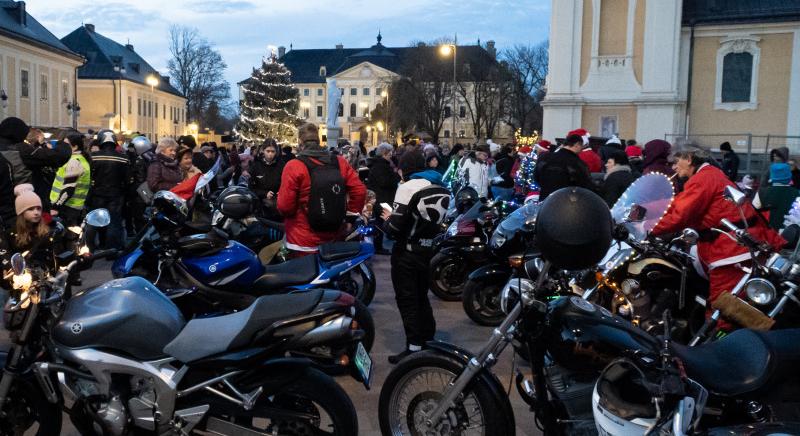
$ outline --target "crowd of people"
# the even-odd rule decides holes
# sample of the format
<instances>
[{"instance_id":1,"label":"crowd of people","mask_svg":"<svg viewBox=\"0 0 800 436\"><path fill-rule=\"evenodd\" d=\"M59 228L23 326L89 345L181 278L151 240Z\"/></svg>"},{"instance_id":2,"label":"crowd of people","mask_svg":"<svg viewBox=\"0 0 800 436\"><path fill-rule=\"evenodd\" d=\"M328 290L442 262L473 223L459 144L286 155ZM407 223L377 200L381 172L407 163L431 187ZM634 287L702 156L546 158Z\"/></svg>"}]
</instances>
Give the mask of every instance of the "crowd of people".
<instances>
[{"instance_id":1,"label":"crowd of people","mask_svg":"<svg viewBox=\"0 0 800 436\"><path fill-rule=\"evenodd\" d=\"M768 173L760 177L760 188L749 174L738 181L739 159L728 143L721 144L721 163L699 147L674 150L669 142L657 138L641 146L633 139L624 143L616 135L594 149L588 131L579 128L568 133L558 146L544 139L531 146L500 145L486 140L472 146L457 144L450 148L413 140L397 145L382 143L368 151L360 142L325 147L315 124L299 126L297 147L283 146L271 138L259 144L220 146L212 142L198 145L193 136L163 137L155 145L142 135L125 141L109 130L88 134L66 129L50 136L12 116L0 122L0 215L5 253L28 251L45 263L62 241L56 241L50 229L58 223L68 228L80 224L85 212L100 208L108 209L112 225L86 234L91 248L120 248L146 224L145 209L157 191L169 190L188 200L199 178L214 167L223 186L247 186L260 201L260 212L266 219L283 222L285 229L284 245L292 257L315 252L321 244L341 239L352 224L346 216L375 221L394 242L391 254L392 280L409 347L389 360L395 362L432 340L437 326L428 299L428 266L433 253L433 245L454 194L468 186L481 198L510 201L527 197L541 202L559 188L574 186L588 188L603 197L610 207L640 175L656 172L670 176L679 194L654 233L665 234L691 226L705 235L698 244L700 257L709 270L713 298L741 277L739 265L747 256L743 249L716 237L709 229L724 217L740 222L738 211L716 194L726 186L736 182L754 198L754 206L770 209L769 219L752 209L745 217L757 236L777 246L781 241L775 230L782 226L782 218L798 194L800 170L793 166L786 149L773 150ZM375 247L379 254L389 254L378 236ZM10 267L4 258L4 274Z\"/></svg>"}]
</instances>

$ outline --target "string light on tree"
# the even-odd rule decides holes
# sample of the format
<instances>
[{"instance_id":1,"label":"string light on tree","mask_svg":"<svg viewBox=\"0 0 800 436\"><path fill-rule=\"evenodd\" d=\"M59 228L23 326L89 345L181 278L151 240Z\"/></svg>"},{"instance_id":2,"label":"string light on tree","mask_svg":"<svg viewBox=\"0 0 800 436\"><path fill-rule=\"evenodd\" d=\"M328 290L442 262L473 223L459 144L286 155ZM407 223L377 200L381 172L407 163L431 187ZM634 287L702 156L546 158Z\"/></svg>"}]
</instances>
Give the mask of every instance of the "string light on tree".
<instances>
[{"instance_id":1,"label":"string light on tree","mask_svg":"<svg viewBox=\"0 0 800 436\"><path fill-rule=\"evenodd\" d=\"M280 143L285 143L293 140L296 135L296 127L301 123L301 119L296 115L299 104L299 93L292 83L291 78L291 72L278 59L274 50L270 50L269 56L262 60L262 67L254 68L250 79L243 87L243 100L240 107L240 116L234 131L238 135L245 141L256 142L261 142L268 138L274 138Z\"/></svg>"},{"instance_id":2,"label":"string light on tree","mask_svg":"<svg viewBox=\"0 0 800 436\"><path fill-rule=\"evenodd\" d=\"M526 146L532 146L539 141L539 136L538 131L534 131L532 135L528 136L522 135L522 129L518 128L514 134L514 142L517 147Z\"/></svg>"}]
</instances>

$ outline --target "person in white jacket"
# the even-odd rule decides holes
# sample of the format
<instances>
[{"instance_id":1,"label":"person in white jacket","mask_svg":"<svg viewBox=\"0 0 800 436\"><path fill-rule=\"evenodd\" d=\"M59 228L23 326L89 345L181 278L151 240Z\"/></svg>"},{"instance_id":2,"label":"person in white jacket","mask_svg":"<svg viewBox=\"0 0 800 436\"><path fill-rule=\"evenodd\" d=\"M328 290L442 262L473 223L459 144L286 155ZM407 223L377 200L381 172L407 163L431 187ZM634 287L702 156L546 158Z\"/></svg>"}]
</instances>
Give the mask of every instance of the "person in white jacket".
<instances>
[{"instance_id":1,"label":"person in white jacket","mask_svg":"<svg viewBox=\"0 0 800 436\"><path fill-rule=\"evenodd\" d=\"M459 163L458 174L458 178L461 182L459 187L464 187L469 186L475 189L481 198L488 198L489 190L489 167L487 163L489 155L489 146L483 143L475 147L474 152L463 157Z\"/></svg>"}]
</instances>

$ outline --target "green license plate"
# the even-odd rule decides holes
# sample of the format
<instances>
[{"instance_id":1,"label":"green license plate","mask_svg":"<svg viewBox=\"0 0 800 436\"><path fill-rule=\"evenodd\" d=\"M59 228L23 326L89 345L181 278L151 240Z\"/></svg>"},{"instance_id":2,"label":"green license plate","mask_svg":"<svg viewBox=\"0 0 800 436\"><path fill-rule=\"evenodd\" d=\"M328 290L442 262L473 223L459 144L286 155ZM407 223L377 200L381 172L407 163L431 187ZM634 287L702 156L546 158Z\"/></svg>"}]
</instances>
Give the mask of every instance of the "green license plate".
<instances>
[{"instance_id":1,"label":"green license plate","mask_svg":"<svg viewBox=\"0 0 800 436\"><path fill-rule=\"evenodd\" d=\"M361 342L358 342L356 350L354 360L355 365L366 388L370 389L370 380L372 372L372 362L371 358Z\"/></svg>"}]
</instances>

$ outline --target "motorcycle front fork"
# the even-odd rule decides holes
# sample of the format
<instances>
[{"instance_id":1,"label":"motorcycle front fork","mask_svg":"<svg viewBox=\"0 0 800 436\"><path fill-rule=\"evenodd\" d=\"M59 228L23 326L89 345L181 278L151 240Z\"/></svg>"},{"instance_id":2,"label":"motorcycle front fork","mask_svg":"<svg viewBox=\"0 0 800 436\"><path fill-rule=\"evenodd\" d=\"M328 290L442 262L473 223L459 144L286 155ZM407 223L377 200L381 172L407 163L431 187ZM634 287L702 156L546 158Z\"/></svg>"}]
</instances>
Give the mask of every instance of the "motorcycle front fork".
<instances>
[{"instance_id":1,"label":"motorcycle front fork","mask_svg":"<svg viewBox=\"0 0 800 436\"><path fill-rule=\"evenodd\" d=\"M39 309L39 305L32 302L27 310L26 317L19 335L14 341L14 343L9 352L0 382L0 416L4 415L4 406L12 385L15 379L20 373L19 363L23 356L25 347L33 328L34 328Z\"/></svg>"}]
</instances>

